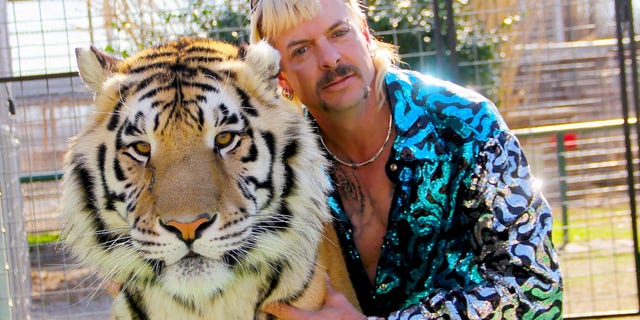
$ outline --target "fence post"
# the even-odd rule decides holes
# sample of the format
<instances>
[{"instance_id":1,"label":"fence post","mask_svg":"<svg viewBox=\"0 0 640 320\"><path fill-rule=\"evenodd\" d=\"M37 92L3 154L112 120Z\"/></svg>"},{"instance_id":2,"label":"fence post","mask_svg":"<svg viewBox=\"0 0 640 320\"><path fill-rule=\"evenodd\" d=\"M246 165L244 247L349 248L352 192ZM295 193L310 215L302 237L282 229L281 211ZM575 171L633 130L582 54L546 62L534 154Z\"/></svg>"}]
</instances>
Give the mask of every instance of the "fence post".
<instances>
[{"instance_id":1,"label":"fence post","mask_svg":"<svg viewBox=\"0 0 640 320\"><path fill-rule=\"evenodd\" d=\"M30 319L31 291L31 284L29 255L23 211L21 189L19 174L20 169L18 159L18 142L10 125L10 118L15 111L9 83L0 84L0 319L17 320ZM8 38L8 13L6 0L0 0L0 77L12 76L11 55Z\"/></svg>"},{"instance_id":2,"label":"fence post","mask_svg":"<svg viewBox=\"0 0 640 320\"><path fill-rule=\"evenodd\" d=\"M556 150L558 167L560 196L559 195L560 205L561 203L562 219L563 242L560 246L561 249L567 244L569 240L568 233L568 208L566 202L567 185L566 184L566 169L565 146L565 133L561 131L556 133Z\"/></svg>"},{"instance_id":3,"label":"fence post","mask_svg":"<svg viewBox=\"0 0 640 320\"><path fill-rule=\"evenodd\" d=\"M22 198L20 186L18 158L18 141L11 133L8 126L0 121L0 319L12 319L17 320L30 319L31 280L30 273L29 253L22 209ZM0 104L4 107L4 103Z\"/></svg>"},{"instance_id":4,"label":"fence post","mask_svg":"<svg viewBox=\"0 0 640 320\"><path fill-rule=\"evenodd\" d=\"M631 47L630 54L635 55L635 39L632 22L632 8L630 0L615 0L615 9L616 31L618 54L620 89L620 95L622 104L623 124L625 139L625 152L627 172L627 177L628 191L630 202L631 224L634 246L634 252L636 276L636 286L638 303L640 303L640 252L638 247L639 241L638 236L636 192L632 151L631 128L629 121L630 111L627 83L627 63L626 50L624 42L624 30L629 31L629 42L632 43ZM633 69L633 79L637 80L637 71ZM634 88L633 94L638 94L637 89L637 84L633 84ZM632 66L636 67L635 56L632 59ZM639 103L638 98L634 96L634 102Z\"/></svg>"},{"instance_id":5,"label":"fence post","mask_svg":"<svg viewBox=\"0 0 640 320\"><path fill-rule=\"evenodd\" d=\"M7 77L11 75L11 50L9 46L8 21L7 13L8 15L6 0L0 0L0 77ZM0 88L0 89L4 90L4 88Z\"/></svg>"}]
</instances>

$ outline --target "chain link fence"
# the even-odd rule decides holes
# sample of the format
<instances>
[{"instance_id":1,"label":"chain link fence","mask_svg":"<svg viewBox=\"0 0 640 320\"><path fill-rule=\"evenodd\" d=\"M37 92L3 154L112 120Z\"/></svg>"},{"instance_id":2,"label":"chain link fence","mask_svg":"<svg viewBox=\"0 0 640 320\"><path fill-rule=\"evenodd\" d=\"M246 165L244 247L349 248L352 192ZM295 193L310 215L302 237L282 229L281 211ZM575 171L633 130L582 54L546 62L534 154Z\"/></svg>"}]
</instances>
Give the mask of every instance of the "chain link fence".
<instances>
[{"instance_id":1,"label":"chain link fence","mask_svg":"<svg viewBox=\"0 0 640 320\"><path fill-rule=\"evenodd\" d=\"M565 318L590 318L639 315L638 273L638 246L635 225L635 191L639 171L636 108L624 113L625 100L633 102L633 75L621 71L631 65L629 56L635 54L626 33L621 36L625 58L620 59L615 14L616 3L627 5L626 10L636 16L636 1L592 0L441 0L367 1L369 21L378 36L398 45L408 67L449 79L483 92L496 102L510 127L516 132L555 212L554 241L559 250L565 285ZM80 268L60 249L58 216L62 159L70 137L80 130L91 111L91 97L75 72L74 48L91 45L125 56L141 48L182 35L208 36L235 42L247 41L248 2L234 1L215 2L185 1L0 0L0 319L108 319L111 298L91 271ZM620 22L624 31L639 28L628 18ZM627 80L621 88L621 75Z\"/></svg>"}]
</instances>

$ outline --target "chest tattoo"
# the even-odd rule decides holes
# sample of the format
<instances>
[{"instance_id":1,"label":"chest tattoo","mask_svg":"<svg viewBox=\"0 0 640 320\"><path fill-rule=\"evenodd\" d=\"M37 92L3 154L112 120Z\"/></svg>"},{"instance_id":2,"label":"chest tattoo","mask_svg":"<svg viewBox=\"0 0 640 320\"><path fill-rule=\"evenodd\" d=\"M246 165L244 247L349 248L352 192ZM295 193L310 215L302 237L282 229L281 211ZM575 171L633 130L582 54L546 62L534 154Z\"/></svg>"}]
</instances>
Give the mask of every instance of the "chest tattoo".
<instances>
[{"instance_id":1,"label":"chest tattoo","mask_svg":"<svg viewBox=\"0 0 640 320\"><path fill-rule=\"evenodd\" d=\"M348 214L363 213L365 206L365 196L363 192L361 184L356 174L351 170L344 170L346 169L336 167L333 171L334 180L339 191L343 199L343 204Z\"/></svg>"}]
</instances>

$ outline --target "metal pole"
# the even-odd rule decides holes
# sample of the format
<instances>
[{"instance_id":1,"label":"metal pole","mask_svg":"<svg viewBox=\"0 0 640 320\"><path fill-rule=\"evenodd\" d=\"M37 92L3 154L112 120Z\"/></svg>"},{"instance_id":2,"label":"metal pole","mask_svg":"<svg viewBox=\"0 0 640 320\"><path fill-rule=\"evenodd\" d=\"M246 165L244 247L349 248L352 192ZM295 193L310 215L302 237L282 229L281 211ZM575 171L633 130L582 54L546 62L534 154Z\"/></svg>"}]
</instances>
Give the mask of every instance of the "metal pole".
<instances>
[{"instance_id":1,"label":"metal pole","mask_svg":"<svg viewBox=\"0 0 640 320\"><path fill-rule=\"evenodd\" d=\"M631 129L628 121L629 117L629 106L626 75L625 50L623 39L623 23L630 24L629 17L625 12L630 12L631 8L631 4L629 0L615 0L615 9L616 31L618 50L618 55L622 109L624 122L623 126L625 137L625 150L627 173L627 180L629 197L630 201L631 222L634 245L635 266L636 274L636 286L638 290L638 302L640 305L640 273L638 269L640 265L640 254L638 250L637 212L636 208L635 187L632 149L631 138ZM634 42L635 38L630 38L629 41ZM630 54L635 55L635 50Z\"/></svg>"},{"instance_id":2,"label":"metal pole","mask_svg":"<svg viewBox=\"0 0 640 320\"><path fill-rule=\"evenodd\" d=\"M436 57L436 73L439 77L443 77L444 73L442 67L443 56L444 52L443 50L442 29L442 22L440 16L440 6L439 4L440 0L433 0L434 25L433 34L433 39L435 47Z\"/></svg>"},{"instance_id":3,"label":"metal pole","mask_svg":"<svg viewBox=\"0 0 640 320\"><path fill-rule=\"evenodd\" d=\"M446 0L445 2L447 18L447 42L449 61L448 67L449 75L449 80L456 82L460 81L459 71L457 59L457 53L456 49L457 41L457 34L455 26L455 18L453 10L453 0Z\"/></svg>"},{"instance_id":4,"label":"metal pole","mask_svg":"<svg viewBox=\"0 0 640 320\"><path fill-rule=\"evenodd\" d=\"M568 233L568 208L566 202L567 185L566 182L566 172L565 141L565 132L561 131L556 133L556 149L558 168L559 179L560 197L560 201L562 213L563 242L560 246L561 250L567 244L569 240Z\"/></svg>"},{"instance_id":5,"label":"metal pole","mask_svg":"<svg viewBox=\"0 0 640 320\"><path fill-rule=\"evenodd\" d=\"M8 76L12 74L11 61L11 51L9 46L8 23L8 19L7 4L6 0L0 0L0 77L4 77Z\"/></svg>"},{"instance_id":6,"label":"metal pole","mask_svg":"<svg viewBox=\"0 0 640 320\"><path fill-rule=\"evenodd\" d=\"M0 319L25 320L30 319L31 291L31 285L29 253L24 222L22 195L19 177L19 143L15 136L11 121L16 111L12 96L11 83L0 83L0 268ZM13 76L11 49L9 43L9 18L8 1L0 0L0 79Z\"/></svg>"}]
</instances>

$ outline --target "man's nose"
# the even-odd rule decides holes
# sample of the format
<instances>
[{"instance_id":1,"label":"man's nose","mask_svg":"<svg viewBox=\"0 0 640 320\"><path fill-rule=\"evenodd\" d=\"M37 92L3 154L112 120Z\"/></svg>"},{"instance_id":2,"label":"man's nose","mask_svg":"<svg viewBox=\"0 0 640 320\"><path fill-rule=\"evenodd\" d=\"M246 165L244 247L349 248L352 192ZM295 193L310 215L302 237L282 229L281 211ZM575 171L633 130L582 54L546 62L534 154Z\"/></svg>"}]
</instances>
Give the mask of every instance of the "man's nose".
<instances>
[{"instance_id":1,"label":"man's nose","mask_svg":"<svg viewBox=\"0 0 640 320\"><path fill-rule=\"evenodd\" d=\"M341 55L332 43L326 38L322 38L317 45L319 53L319 64L321 68L326 69L335 69L340 63Z\"/></svg>"}]
</instances>

